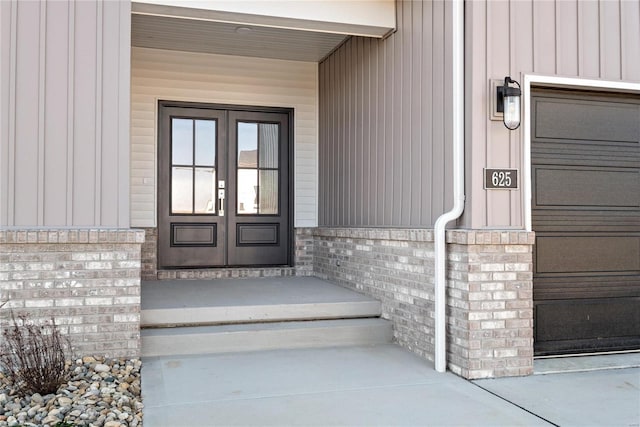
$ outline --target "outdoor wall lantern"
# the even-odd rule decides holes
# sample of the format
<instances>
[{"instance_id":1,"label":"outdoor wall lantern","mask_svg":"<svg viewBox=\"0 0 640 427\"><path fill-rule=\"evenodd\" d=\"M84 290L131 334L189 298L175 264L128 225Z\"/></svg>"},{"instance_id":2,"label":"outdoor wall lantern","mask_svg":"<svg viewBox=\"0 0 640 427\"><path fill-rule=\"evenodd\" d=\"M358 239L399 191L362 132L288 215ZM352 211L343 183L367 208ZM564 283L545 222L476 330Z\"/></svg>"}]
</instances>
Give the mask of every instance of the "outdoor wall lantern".
<instances>
[{"instance_id":1,"label":"outdoor wall lantern","mask_svg":"<svg viewBox=\"0 0 640 427\"><path fill-rule=\"evenodd\" d=\"M503 112L503 122L506 128L513 130L517 129L520 124L520 103L521 91L520 84L516 81L507 76L504 80L504 86L497 86L497 112ZM514 84L518 86L516 87L509 85Z\"/></svg>"}]
</instances>

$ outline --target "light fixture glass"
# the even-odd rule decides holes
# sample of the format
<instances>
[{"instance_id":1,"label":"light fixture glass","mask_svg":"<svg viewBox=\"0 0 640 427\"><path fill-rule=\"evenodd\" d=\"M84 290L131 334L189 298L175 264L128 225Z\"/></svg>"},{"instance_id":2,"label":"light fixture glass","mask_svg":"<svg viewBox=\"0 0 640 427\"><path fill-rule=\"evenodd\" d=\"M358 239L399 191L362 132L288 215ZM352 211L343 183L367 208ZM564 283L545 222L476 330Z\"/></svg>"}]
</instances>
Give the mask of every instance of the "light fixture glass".
<instances>
[{"instance_id":1,"label":"light fixture glass","mask_svg":"<svg viewBox=\"0 0 640 427\"><path fill-rule=\"evenodd\" d=\"M503 122L506 127L511 130L517 129L520 124L520 95L515 96L505 96L504 101L504 111Z\"/></svg>"},{"instance_id":2,"label":"light fixture glass","mask_svg":"<svg viewBox=\"0 0 640 427\"><path fill-rule=\"evenodd\" d=\"M521 93L520 84L516 81L507 76L504 81L504 86L500 87L497 94L499 98L498 105L502 104L503 120L504 126L511 130L514 130L518 128L520 124L520 119L521 111L520 104ZM514 83L517 87L509 86ZM502 103L500 103L500 97L502 97Z\"/></svg>"}]
</instances>

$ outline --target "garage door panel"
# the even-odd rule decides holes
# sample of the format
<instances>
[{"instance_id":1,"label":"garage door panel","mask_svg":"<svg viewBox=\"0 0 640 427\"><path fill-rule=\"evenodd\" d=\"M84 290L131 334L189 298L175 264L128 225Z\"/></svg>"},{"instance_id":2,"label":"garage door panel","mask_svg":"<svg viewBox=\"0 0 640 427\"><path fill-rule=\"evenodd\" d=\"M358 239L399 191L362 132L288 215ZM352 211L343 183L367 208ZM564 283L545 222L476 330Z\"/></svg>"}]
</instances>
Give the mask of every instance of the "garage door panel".
<instances>
[{"instance_id":1,"label":"garage door panel","mask_svg":"<svg viewBox=\"0 0 640 427\"><path fill-rule=\"evenodd\" d=\"M543 234L547 232L607 232L611 233L622 232L628 233L633 232L640 232L640 217L636 209L610 211L602 210L574 210L556 207L555 208L539 209L532 215L532 219L536 226L536 232Z\"/></svg>"},{"instance_id":2,"label":"garage door panel","mask_svg":"<svg viewBox=\"0 0 640 427\"><path fill-rule=\"evenodd\" d=\"M533 291L535 313L534 350L537 355L545 354L640 349L640 96L553 90L537 90L532 97L532 133L531 137L532 181L532 225L535 232Z\"/></svg>"},{"instance_id":3,"label":"garage door panel","mask_svg":"<svg viewBox=\"0 0 640 427\"><path fill-rule=\"evenodd\" d=\"M562 299L571 300L616 297L640 297L640 279L638 275L631 274L611 275L602 276L591 274L583 274L578 273L559 277L556 275L537 275L533 293L534 301L558 300Z\"/></svg>"},{"instance_id":4,"label":"garage door panel","mask_svg":"<svg viewBox=\"0 0 640 427\"><path fill-rule=\"evenodd\" d=\"M633 158L635 150L635 146L633 150L627 149L618 153L614 156L610 155L603 163L603 152L599 154L595 153L590 155L586 154L578 158L576 153L561 154L559 153L554 154L549 151L536 150L536 152L532 152L532 159L536 164L567 166L590 166L599 167L606 163L609 167L624 168L637 168L638 162Z\"/></svg>"},{"instance_id":5,"label":"garage door panel","mask_svg":"<svg viewBox=\"0 0 640 427\"><path fill-rule=\"evenodd\" d=\"M562 168L546 166L538 166L533 169L536 190L534 199L535 207L573 207L577 209L585 209L591 207L606 208L633 207L640 207L640 172L636 170L630 170L607 168Z\"/></svg>"},{"instance_id":6,"label":"garage door panel","mask_svg":"<svg viewBox=\"0 0 640 427\"><path fill-rule=\"evenodd\" d=\"M535 273L619 273L632 272L636 274L640 271L640 236L564 236L560 234L552 236L538 236L536 240L535 255Z\"/></svg>"},{"instance_id":7,"label":"garage door panel","mask_svg":"<svg viewBox=\"0 0 640 427\"><path fill-rule=\"evenodd\" d=\"M533 127L535 138L561 138L565 140L578 141L639 142L640 126L638 105L630 104L570 99L538 98L535 102L536 116Z\"/></svg>"},{"instance_id":8,"label":"garage door panel","mask_svg":"<svg viewBox=\"0 0 640 427\"><path fill-rule=\"evenodd\" d=\"M580 341L601 341L602 345L608 338L610 347L624 348L627 341L640 339L640 298L606 298L604 299L584 300L579 302L562 300L558 301L546 301L535 304L535 333L538 344L550 351L554 346L558 350L568 350L578 345ZM609 350L614 348L599 348ZM616 321L621 318L624 322ZM565 345L570 342L572 346Z\"/></svg>"},{"instance_id":9,"label":"garage door panel","mask_svg":"<svg viewBox=\"0 0 640 427\"><path fill-rule=\"evenodd\" d=\"M536 143L531 150L532 158L536 159L538 163L543 164L578 165L576 166L585 165L624 167L638 167L637 161L633 158L629 158L629 153L636 153L640 148L640 142L628 143L619 143L613 142L605 144L601 142L583 141L569 141L558 139L535 139Z\"/></svg>"}]
</instances>

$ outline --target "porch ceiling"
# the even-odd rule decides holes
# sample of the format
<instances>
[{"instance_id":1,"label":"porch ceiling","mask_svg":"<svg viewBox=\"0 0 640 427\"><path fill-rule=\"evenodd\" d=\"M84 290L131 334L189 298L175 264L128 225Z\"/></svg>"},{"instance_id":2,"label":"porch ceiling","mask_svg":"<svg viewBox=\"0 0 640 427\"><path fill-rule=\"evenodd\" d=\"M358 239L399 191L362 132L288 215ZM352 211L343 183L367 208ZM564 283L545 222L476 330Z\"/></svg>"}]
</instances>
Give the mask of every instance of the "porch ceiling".
<instances>
[{"instance_id":1,"label":"porch ceiling","mask_svg":"<svg viewBox=\"0 0 640 427\"><path fill-rule=\"evenodd\" d=\"M344 40L349 35L330 33L218 22L193 19L140 14L133 13L132 18L132 46L184 51L290 60L316 62L322 59Z\"/></svg>"}]
</instances>

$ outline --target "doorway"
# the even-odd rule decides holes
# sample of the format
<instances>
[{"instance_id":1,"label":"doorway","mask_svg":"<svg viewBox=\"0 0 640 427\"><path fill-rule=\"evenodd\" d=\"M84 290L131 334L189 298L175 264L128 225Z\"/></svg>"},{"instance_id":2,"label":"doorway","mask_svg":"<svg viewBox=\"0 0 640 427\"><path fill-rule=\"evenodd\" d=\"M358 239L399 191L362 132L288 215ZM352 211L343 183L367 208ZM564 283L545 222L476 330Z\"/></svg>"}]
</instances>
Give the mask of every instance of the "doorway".
<instances>
[{"instance_id":1,"label":"doorway","mask_svg":"<svg viewBox=\"0 0 640 427\"><path fill-rule=\"evenodd\" d=\"M276 265L290 264L290 136L291 110L263 109L160 102L158 118L158 263L160 268L189 268Z\"/></svg>"}]
</instances>

